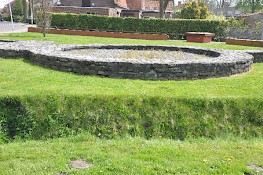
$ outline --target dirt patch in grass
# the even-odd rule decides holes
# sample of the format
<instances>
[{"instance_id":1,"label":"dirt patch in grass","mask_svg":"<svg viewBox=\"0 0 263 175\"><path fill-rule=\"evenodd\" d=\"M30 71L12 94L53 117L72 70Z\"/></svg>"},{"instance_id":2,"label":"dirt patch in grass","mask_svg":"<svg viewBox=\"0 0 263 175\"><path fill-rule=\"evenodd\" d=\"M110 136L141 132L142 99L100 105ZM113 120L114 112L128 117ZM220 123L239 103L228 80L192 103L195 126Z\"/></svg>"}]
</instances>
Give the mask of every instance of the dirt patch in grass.
<instances>
[{"instance_id":1,"label":"dirt patch in grass","mask_svg":"<svg viewBox=\"0 0 263 175\"><path fill-rule=\"evenodd\" d=\"M257 173L262 174L263 175L263 167L256 165L251 165L247 166L248 168L249 169L256 172Z\"/></svg>"},{"instance_id":2,"label":"dirt patch in grass","mask_svg":"<svg viewBox=\"0 0 263 175\"><path fill-rule=\"evenodd\" d=\"M78 159L80 160L75 160L70 162L72 168L75 169L87 169L93 166L94 165L90 163L85 161L86 160Z\"/></svg>"}]
</instances>

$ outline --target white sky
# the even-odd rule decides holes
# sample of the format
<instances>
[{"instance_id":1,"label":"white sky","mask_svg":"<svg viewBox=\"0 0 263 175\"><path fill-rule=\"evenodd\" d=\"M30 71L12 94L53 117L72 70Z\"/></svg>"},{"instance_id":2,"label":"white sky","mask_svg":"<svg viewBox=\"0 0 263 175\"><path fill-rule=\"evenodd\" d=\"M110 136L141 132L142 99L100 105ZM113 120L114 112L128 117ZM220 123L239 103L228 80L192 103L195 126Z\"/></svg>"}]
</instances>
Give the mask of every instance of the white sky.
<instances>
[{"instance_id":1,"label":"white sky","mask_svg":"<svg viewBox=\"0 0 263 175\"><path fill-rule=\"evenodd\" d=\"M3 6L9 3L9 1L13 1L11 0L0 0L0 8L1 8L5 7Z\"/></svg>"}]
</instances>

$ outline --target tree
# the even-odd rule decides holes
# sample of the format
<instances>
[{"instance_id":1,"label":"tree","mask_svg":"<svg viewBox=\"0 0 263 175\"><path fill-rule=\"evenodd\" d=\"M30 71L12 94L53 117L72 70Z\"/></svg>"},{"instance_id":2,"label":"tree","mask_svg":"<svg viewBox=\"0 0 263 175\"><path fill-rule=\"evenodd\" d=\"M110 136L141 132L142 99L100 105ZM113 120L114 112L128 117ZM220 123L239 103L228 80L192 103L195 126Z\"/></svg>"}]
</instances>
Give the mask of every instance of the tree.
<instances>
[{"instance_id":1,"label":"tree","mask_svg":"<svg viewBox=\"0 0 263 175\"><path fill-rule=\"evenodd\" d=\"M205 4L202 0L193 0L195 1L190 1L186 3L185 2L185 6L182 10L181 13L181 17L185 19L206 19L210 14L208 9Z\"/></svg>"},{"instance_id":2,"label":"tree","mask_svg":"<svg viewBox=\"0 0 263 175\"><path fill-rule=\"evenodd\" d=\"M35 7L36 15L36 21L37 25L40 29L40 31L43 35L45 37L48 30L50 26L52 14L51 13L51 4L50 0L41 0L39 4L38 2L36 9Z\"/></svg>"},{"instance_id":3,"label":"tree","mask_svg":"<svg viewBox=\"0 0 263 175\"><path fill-rule=\"evenodd\" d=\"M173 1L171 0L159 0L159 10L160 18L164 18L165 11L170 1Z\"/></svg>"},{"instance_id":4,"label":"tree","mask_svg":"<svg viewBox=\"0 0 263 175\"><path fill-rule=\"evenodd\" d=\"M223 8L224 7L233 5L236 0L216 0L217 8Z\"/></svg>"},{"instance_id":5,"label":"tree","mask_svg":"<svg viewBox=\"0 0 263 175\"><path fill-rule=\"evenodd\" d=\"M28 5L27 0L23 0L23 15L24 13L23 17L23 21L26 22L28 18Z\"/></svg>"},{"instance_id":6,"label":"tree","mask_svg":"<svg viewBox=\"0 0 263 175\"><path fill-rule=\"evenodd\" d=\"M23 9L22 0L15 0L13 4L12 2L11 8L12 6L12 12L14 16L22 16L23 14Z\"/></svg>"},{"instance_id":7,"label":"tree","mask_svg":"<svg viewBox=\"0 0 263 175\"><path fill-rule=\"evenodd\" d=\"M253 13L257 11L263 10L263 0L238 0L237 5L236 7L239 8L243 9L245 12L249 12Z\"/></svg>"}]
</instances>

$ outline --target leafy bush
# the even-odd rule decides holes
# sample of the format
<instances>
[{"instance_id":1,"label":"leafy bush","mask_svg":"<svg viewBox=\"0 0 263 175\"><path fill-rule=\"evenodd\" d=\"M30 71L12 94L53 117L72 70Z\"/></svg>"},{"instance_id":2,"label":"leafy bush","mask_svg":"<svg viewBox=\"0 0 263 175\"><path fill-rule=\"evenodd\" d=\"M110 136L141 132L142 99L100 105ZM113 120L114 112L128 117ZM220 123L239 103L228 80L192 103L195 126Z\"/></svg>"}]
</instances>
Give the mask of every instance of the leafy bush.
<instances>
[{"instance_id":1,"label":"leafy bush","mask_svg":"<svg viewBox=\"0 0 263 175\"><path fill-rule=\"evenodd\" d=\"M14 16L22 16L23 14L23 7L22 0L16 0L12 3L11 8L12 6L12 12Z\"/></svg>"},{"instance_id":2,"label":"leafy bush","mask_svg":"<svg viewBox=\"0 0 263 175\"><path fill-rule=\"evenodd\" d=\"M186 3L185 4L185 5L181 12L181 17L185 19L205 19L209 17L209 11L205 4L202 0L193 0L195 1L190 1Z\"/></svg>"},{"instance_id":3,"label":"leafy bush","mask_svg":"<svg viewBox=\"0 0 263 175\"><path fill-rule=\"evenodd\" d=\"M92 30L115 31L128 32L151 33L167 33L170 37L174 37L191 31L194 32L208 32L215 33L217 37L225 36L225 30L228 24L226 20L205 20L199 19L195 20L189 19L179 19L175 20L159 19L147 19L125 18L120 18L100 16L81 14L66 14L61 13L57 14L52 14L52 20L51 25L54 27L61 28L83 30Z\"/></svg>"},{"instance_id":4,"label":"leafy bush","mask_svg":"<svg viewBox=\"0 0 263 175\"><path fill-rule=\"evenodd\" d=\"M13 21L16 22L22 22L23 20L23 16L14 15L13 17ZM3 20L6 21L11 21L11 16L9 15L3 15Z\"/></svg>"}]
</instances>

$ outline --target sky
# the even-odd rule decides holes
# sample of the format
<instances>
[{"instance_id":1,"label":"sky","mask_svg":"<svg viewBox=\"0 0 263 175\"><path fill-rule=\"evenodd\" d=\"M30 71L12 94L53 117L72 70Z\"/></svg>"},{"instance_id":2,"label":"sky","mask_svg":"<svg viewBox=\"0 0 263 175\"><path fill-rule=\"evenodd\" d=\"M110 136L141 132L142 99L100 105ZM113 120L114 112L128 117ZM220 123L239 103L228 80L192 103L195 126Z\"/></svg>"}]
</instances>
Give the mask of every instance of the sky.
<instances>
[{"instance_id":1,"label":"sky","mask_svg":"<svg viewBox=\"0 0 263 175\"><path fill-rule=\"evenodd\" d=\"M10 3L8 2L13 0L0 0L0 8L3 8L5 4L6 5L8 3Z\"/></svg>"}]
</instances>

